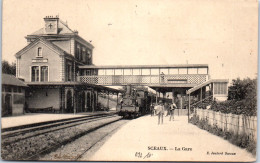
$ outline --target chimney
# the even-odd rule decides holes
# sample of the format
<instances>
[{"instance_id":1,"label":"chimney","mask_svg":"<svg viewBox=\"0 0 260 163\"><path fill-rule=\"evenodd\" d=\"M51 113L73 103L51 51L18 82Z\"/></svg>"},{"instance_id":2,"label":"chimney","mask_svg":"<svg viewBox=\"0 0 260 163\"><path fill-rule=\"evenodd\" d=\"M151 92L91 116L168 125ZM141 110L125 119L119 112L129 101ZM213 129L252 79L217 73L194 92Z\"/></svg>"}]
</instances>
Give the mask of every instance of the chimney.
<instances>
[{"instance_id":1,"label":"chimney","mask_svg":"<svg viewBox=\"0 0 260 163\"><path fill-rule=\"evenodd\" d=\"M44 24L44 33L47 34L58 34L58 27L59 19L58 15L56 16L46 16L44 19L45 23Z\"/></svg>"}]
</instances>

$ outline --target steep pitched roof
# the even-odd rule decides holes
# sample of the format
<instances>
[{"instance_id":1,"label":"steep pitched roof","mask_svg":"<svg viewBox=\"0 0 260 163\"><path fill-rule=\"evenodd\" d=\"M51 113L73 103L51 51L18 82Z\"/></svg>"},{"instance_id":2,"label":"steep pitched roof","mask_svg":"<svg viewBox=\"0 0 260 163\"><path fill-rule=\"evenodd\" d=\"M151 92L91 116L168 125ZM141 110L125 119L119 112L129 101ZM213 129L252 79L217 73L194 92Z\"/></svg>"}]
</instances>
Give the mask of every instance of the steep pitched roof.
<instances>
[{"instance_id":1,"label":"steep pitched roof","mask_svg":"<svg viewBox=\"0 0 260 163\"><path fill-rule=\"evenodd\" d=\"M16 86L27 87L27 85L23 82L15 77L15 76L7 74L2 74L2 85L11 85Z\"/></svg>"},{"instance_id":2,"label":"steep pitched roof","mask_svg":"<svg viewBox=\"0 0 260 163\"><path fill-rule=\"evenodd\" d=\"M60 19L59 18L58 28L58 32L57 34L53 34L51 35L47 34L44 32L44 28L40 28L40 29L26 36L25 38L33 38L42 36L47 37L53 37L51 36L55 37L63 36L62 37L72 36L78 39L82 42L88 46L88 47L93 49L94 47L93 45L84 39L80 36L79 36L77 31L72 31L74 30L70 29L68 25Z\"/></svg>"},{"instance_id":3,"label":"steep pitched roof","mask_svg":"<svg viewBox=\"0 0 260 163\"><path fill-rule=\"evenodd\" d=\"M59 20L58 27L58 34L62 34L60 35L65 34L65 35L67 34L72 35L76 35L74 31L69 28L68 25L61 20ZM29 36L32 35L45 35L44 30L43 28L42 28L38 30L29 35Z\"/></svg>"},{"instance_id":4,"label":"steep pitched roof","mask_svg":"<svg viewBox=\"0 0 260 163\"><path fill-rule=\"evenodd\" d=\"M36 45L38 42L42 42L43 43L47 46L53 49L59 53L61 55L68 54L65 51L56 45L47 40L42 37L40 37L38 38L26 46L14 55L17 57L21 56L25 52Z\"/></svg>"}]
</instances>

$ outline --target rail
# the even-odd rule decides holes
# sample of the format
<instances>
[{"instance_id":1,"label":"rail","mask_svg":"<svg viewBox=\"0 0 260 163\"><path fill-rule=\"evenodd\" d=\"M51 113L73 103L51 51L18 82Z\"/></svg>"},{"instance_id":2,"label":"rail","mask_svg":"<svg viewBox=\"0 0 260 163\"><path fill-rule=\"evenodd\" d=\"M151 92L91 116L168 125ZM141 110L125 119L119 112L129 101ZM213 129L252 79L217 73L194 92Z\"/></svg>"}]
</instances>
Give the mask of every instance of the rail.
<instances>
[{"instance_id":1,"label":"rail","mask_svg":"<svg viewBox=\"0 0 260 163\"><path fill-rule=\"evenodd\" d=\"M6 160L35 160L42 155L50 152L58 148L63 145L68 143L80 137L97 129L117 121L121 119L121 117L117 116L115 112L111 114L101 114L90 116L79 117L75 118L56 121L52 121L48 123L43 123L13 128L14 130L7 129L3 132L2 130L2 158ZM84 125L84 127L81 126Z\"/></svg>"}]
</instances>

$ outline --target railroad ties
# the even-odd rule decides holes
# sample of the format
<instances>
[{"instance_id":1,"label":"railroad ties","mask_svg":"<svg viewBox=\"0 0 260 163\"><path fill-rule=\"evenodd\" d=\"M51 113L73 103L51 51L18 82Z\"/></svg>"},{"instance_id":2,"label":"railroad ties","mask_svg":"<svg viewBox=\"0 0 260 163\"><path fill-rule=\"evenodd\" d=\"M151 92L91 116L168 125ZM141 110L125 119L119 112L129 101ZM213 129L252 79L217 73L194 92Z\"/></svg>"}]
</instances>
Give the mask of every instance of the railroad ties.
<instances>
[{"instance_id":1,"label":"railroad ties","mask_svg":"<svg viewBox=\"0 0 260 163\"><path fill-rule=\"evenodd\" d=\"M102 113L104 114L91 115L73 118L44 122L21 126L2 129L2 149L1 153L4 160L38 160L40 157L53 151L68 143L73 141L84 135L85 135L110 124L121 120L121 117L114 113Z\"/></svg>"}]
</instances>

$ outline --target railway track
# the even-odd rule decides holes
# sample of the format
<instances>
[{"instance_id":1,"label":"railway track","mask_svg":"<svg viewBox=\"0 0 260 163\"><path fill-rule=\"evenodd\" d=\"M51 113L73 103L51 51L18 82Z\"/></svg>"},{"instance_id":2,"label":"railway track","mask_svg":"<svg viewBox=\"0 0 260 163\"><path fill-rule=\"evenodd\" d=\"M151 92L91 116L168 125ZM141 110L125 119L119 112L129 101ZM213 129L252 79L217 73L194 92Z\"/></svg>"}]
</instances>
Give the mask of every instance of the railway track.
<instances>
[{"instance_id":1,"label":"railway track","mask_svg":"<svg viewBox=\"0 0 260 163\"><path fill-rule=\"evenodd\" d=\"M103 114L87 116L74 118L68 119L64 119L53 121L44 122L35 124L26 125L8 128L2 130L2 135L1 133L2 139L13 137L18 135L22 135L28 133L32 133L31 136L36 136L37 134L41 134L46 133L57 130L66 128L93 121L96 121L100 119L108 117L115 116L115 113L110 113L112 114ZM38 131L43 131L41 132L36 132Z\"/></svg>"},{"instance_id":2,"label":"railway track","mask_svg":"<svg viewBox=\"0 0 260 163\"><path fill-rule=\"evenodd\" d=\"M56 150L40 158L39 160L44 161L89 161L95 152L99 150L109 137L111 136L119 129L125 124L131 120L123 120L125 119L109 124L105 126L87 134L72 142L67 144Z\"/></svg>"},{"instance_id":3,"label":"railway track","mask_svg":"<svg viewBox=\"0 0 260 163\"><path fill-rule=\"evenodd\" d=\"M103 114L88 116L52 121L35 124L16 127L5 129L2 130L2 158L5 160L36 160L42 155L50 152L86 134L94 131L107 125L115 122L121 119L121 117L118 117L114 112L109 114Z\"/></svg>"},{"instance_id":4,"label":"railway track","mask_svg":"<svg viewBox=\"0 0 260 163\"><path fill-rule=\"evenodd\" d=\"M122 125L121 123L120 125L119 125L114 128L109 132L108 132L103 135L97 140L92 143L91 146L86 149L82 152L81 151L73 161L82 161L86 158L83 158L84 156L85 155L98 143L102 141L112 133L119 129ZM123 124L126 123L125 121Z\"/></svg>"}]
</instances>

